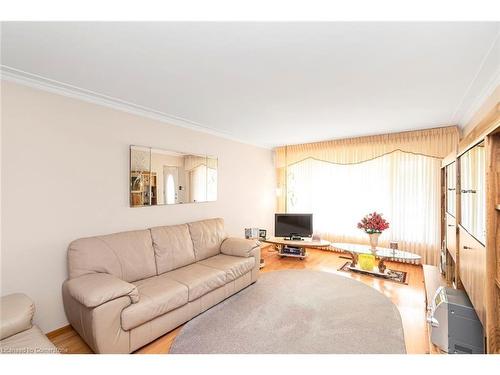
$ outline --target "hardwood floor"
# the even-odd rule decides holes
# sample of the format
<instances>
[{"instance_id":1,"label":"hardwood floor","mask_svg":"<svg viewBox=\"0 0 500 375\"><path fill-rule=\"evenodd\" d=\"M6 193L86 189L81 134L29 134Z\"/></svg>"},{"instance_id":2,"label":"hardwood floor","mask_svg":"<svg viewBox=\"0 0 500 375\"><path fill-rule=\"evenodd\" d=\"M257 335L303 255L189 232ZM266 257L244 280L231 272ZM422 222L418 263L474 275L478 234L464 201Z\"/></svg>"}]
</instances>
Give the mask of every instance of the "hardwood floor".
<instances>
[{"instance_id":1,"label":"hardwood floor","mask_svg":"<svg viewBox=\"0 0 500 375\"><path fill-rule=\"evenodd\" d=\"M302 261L291 258L281 258L273 251L269 251L267 247L262 252L262 256L267 264L260 272L270 272L285 269L310 269L334 273L361 281L386 295L398 308L402 318L407 352L411 354L422 354L429 353L429 349L425 317L425 296L422 266L387 262L388 267L408 272L408 285L401 284L360 274L336 271L347 260L343 254L320 250L309 250L309 257ZM64 353L93 353L90 349L72 328L68 326L48 334L49 339ZM182 326L166 334L135 352L136 353L151 354L168 353L171 345Z\"/></svg>"}]
</instances>

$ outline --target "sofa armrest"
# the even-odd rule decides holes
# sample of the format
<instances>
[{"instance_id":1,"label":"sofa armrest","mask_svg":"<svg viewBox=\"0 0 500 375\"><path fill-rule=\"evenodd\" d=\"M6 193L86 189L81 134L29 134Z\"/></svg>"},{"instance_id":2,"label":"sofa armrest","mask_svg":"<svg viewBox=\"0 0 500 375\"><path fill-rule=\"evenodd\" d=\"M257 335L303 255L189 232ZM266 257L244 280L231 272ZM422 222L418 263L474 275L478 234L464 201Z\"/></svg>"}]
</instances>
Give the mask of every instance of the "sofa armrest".
<instances>
[{"instance_id":1,"label":"sofa armrest","mask_svg":"<svg viewBox=\"0 0 500 375\"><path fill-rule=\"evenodd\" d=\"M116 277L106 273L91 273L66 281L67 286L70 296L83 305L89 308L93 308L115 299L126 296L130 298L131 303L138 303L139 297L137 287Z\"/></svg>"},{"instance_id":2,"label":"sofa armrest","mask_svg":"<svg viewBox=\"0 0 500 375\"><path fill-rule=\"evenodd\" d=\"M249 257L253 249L260 247L260 243L256 240L228 237L222 243L220 249L223 254L235 256L245 257Z\"/></svg>"},{"instance_id":3,"label":"sofa armrest","mask_svg":"<svg viewBox=\"0 0 500 375\"><path fill-rule=\"evenodd\" d=\"M16 293L1 297L0 303L0 341L16 334L32 328L32 321L35 310L35 306L33 301L29 297L24 294Z\"/></svg>"}]
</instances>

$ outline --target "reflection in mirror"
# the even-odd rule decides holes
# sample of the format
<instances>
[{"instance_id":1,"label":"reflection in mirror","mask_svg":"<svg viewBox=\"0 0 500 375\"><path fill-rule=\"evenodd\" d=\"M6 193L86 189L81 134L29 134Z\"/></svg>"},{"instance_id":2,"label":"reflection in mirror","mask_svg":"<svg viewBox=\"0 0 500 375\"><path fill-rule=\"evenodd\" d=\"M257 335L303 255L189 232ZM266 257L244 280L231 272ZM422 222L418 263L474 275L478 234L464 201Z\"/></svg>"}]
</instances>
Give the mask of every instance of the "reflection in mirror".
<instances>
[{"instance_id":1,"label":"reflection in mirror","mask_svg":"<svg viewBox=\"0 0 500 375\"><path fill-rule=\"evenodd\" d=\"M447 184L446 182L447 191L446 195L447 199L446 208L447 213L455 217L456 211L455 207L456 205L456 166L455 162L454 162L446 166L446 176Z\"/></svg>"},{"instance_id":2,"label":"reflection in mirror","mask_svg":"<svg viewBox=\"0 0 500 375\"><path fill-rule=\"evenodd\" d=\"M217 158L207 157L207 201L217 201L217 182L218 178L217 174L218 166L218 162Z\"/></svg>"},{"instance_id":3,"label":"reflection in mirror","mask_svg":"<svg viewBox=\"0 0 500 375\"><path fill-rule=\"evenodd\" d=\"M207 175L206 164L206 160L208 158L194 155L187 155L185 159L185 164L188 175L188 179L190 184L189 195L189 202L203 202L207 201L206 190Z\"/></svg>"},{"instance_id":4,"label":"reflection in mirror","mask_svg":"<svg viewBox=\"0 0 500 375\"><path fill-rule=\"evenodd\" d=\"M485 221L486 217L485 206L485 156L484 143L481 143L460 156L460 179L461 225L466 230L479 241L484 244L485 243L486 225Z\"/></svg>"},{"instance_id":5,"label":"reflection in mirror","mask_svg":"<svg viewBox=\"0 0 500 375\"><path fill-rule=\"evenodd\" d=\"M151 166L152 172L158 176L157 180L158 184L158 205L171 204L186 203L185 193L187 188L185 177L184 161L185 155L177 152L155 149L151 149Z\"/></svg>"},{"instance_id":6,"label":"reflection in mirror","mask_svg":"<svg viewBox=\"0 0 500 375\"><path fill-rule=\"evenodd\" d=\"M150 149L145 147L137 146L130 146L130 202L131 206L140 206L153 204L153 200L151 199L153 191L151 189L151 176L150 172L151 166Z\"/></svg>"},{"instance_id":7,"label":"reflection in mirror","mask_svg":"<svg viewBox=\"0 0 500 375\"><path fill-rule=\"evenodd\" d=\"M137 146L131 146L131 168L130 172L131 178L131 206L174 204L214 201L217 199L217 158L176 152L158 149L153 149ZM142 193L145 189L146 193Z\"/></svg>"}]
</instances>

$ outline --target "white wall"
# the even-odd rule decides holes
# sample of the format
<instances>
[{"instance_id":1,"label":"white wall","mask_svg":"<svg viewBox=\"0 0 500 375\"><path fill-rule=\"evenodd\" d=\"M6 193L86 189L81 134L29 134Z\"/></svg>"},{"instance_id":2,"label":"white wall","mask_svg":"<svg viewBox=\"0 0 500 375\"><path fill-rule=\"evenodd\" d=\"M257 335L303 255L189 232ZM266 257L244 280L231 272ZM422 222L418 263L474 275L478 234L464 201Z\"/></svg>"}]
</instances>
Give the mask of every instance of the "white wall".
<instances>
[{"instance_id":1,"label":"white wall","mask_svg":"<svg viewBox=\"0 0 500 375\"><path fill-rule=\"evenodd\" d=\"M66 259L67 246L73 240L81 237L160 225L180 223L212 217L225 217L227 231L232 235L243 236L244 227L255 226L272 230L275 198L275 178L271 151L148 119L101 106L2 81L1 116L2 123L1 150L2 175L1 188L1 230L1 294L24 292L33 298L37 306L36 321L46 333L67 324L61 297L61 285L67 276ZM128 186L129 144L145 145L163 149L172 149L197 154L217 155L219 159L218 202L137 208L129 208Z\"/></svg>"}]
</instances>

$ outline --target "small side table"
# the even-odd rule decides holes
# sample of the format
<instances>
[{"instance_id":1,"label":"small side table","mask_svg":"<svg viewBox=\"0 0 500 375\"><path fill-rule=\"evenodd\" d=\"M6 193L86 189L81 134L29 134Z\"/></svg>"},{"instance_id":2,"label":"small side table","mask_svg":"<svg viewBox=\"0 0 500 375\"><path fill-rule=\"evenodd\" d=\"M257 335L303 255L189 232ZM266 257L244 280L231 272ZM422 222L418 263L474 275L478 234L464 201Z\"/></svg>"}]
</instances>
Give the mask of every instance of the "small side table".
<instances>
[{"instance_id":1,"label":"small side table","mask_svg":"<svg viewBox=\"0 0 500 375\"><path fill-rule=\"evenodd\" d=\"M272 250L274 247L274 245L270 243L262 242L260 244L261 251L260 262L260 269L264 268L265 266L265 262L264 251L268 252Z\"/></svg>"}]
</instances>

